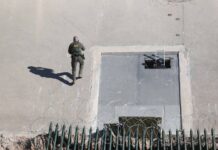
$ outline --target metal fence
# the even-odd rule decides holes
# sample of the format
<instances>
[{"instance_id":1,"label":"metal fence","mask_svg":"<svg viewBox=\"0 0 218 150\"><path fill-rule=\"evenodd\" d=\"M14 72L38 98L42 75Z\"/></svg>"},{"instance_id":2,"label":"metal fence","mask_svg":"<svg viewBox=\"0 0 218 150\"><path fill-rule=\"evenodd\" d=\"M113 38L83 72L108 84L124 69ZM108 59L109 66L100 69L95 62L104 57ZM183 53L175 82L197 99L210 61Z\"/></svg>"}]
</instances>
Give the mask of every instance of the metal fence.
<instances>
[{"instance_id":1,"label":"metal fence","mask_svg":"<svg viewBox=\"0 0 218 150\"><path fill-rule=\"evenodd\" d=\"M90 127L86 134L86 128L81 128L81 132L77 126L74 130L74 135L72 132L72 128L71 126L67 129L65 125L64 125L59 128L59 126L57 123L53 131L53 126L51 122L49 129L49 132L47 138L46 146L46 150L217 150L218 139L215 135L215 130L212 128L209 134L205 128L202 134L198 129L195 133L190 129L190 133L187 137L184 130L176 130L175 135L170 131L166 133L163 129L155 127L131 128L126 129L121 125L117 125L116 129L109 128L105 128L101 130L97 129L93 132Z\"/></svg>"}]
</instances>

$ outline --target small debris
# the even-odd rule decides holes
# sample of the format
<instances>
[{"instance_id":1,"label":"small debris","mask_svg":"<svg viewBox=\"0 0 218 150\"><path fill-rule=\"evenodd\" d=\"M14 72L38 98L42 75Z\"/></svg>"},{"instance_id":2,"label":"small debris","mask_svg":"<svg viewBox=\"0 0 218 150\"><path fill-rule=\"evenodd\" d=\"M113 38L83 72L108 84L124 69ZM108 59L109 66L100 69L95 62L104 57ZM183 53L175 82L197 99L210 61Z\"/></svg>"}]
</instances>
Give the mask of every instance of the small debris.
<instances>
[{"instance_id":1,"label":"small debris","mask_svg":"<svg viewBox=\"0 0 218 150\"><path fill-rule=\"evenodd\" d=\"M181 34L176 34L177 37L181 36L179 35Z\"/></svg>"},{"instance_id":2,"label":"small debris","mask_svg":"<svg viewBox=\"0 0 218 150\"><path fill-rule=\"evenodd\" d=\"M177 21L181 20L179 19L181 18L176 18Z\"/></svg>"}]
</instances>

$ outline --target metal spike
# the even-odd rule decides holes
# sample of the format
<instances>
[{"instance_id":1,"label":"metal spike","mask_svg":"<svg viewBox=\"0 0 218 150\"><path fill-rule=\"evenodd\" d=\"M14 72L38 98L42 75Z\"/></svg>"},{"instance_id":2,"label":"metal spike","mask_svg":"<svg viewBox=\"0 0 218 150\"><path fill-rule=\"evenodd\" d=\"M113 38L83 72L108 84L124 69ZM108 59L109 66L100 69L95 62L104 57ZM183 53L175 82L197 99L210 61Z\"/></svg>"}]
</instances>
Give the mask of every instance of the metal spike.
<instances>
[{"instance_id":1,"label":"metal spike","mask_svg":"<svg viewBox=\"0 0 218 150\"><path fill-rule=\"evenodd\" d=\"M97 150L98 146L98 141L99 129L97 127L96 132L95 141L94 150Z\"/></svg>"},{"instance_id":2,"label":"metal spike","mask_svg":"<svg viewBox=\"0 0 218 150\"><path fill-rule=\"evenodd\" d=\"M88 150L91 150L92 149L91 145L92 147L91 143L92 145L92 128L90 126L89 133L88 146Z\"/></svg>"},{"instance_id":3,"label":"metal spike","mask_svg":"<svg viewBox=\"0 0 218 150\"><path fill-rule=\"evenodd\" d=\"M112 130L110 129L109 128L110 132L110 139L109 143L110 141L109 146L109 150L112 150L112 141L113 143Z\"/></svg>"},{"instance_id":4,"label":"metal spike","mask_svg":"<svg viewBox=\"0 0 218 150\"><path fill-rule=\"evenodd\" d=\"M72 132L72 126L70 125L68 133L68 139L67 146L67 150L69 150L70 146L72 142L72 138L71 140L72 136L71 138Z\"/></svg>"},{"instance_id":5,"label":"metal spike","mask_svg":"<svg viewBox=\"0 0 218 150\"><path fill-rule=\"evenodd\" d=\"M143 129L142 142L142 150L146 150L147 149L146 146L146 131L147 131L146 127L144 128Z\"/></svg>"},{"instance_id":6,"label":"metal spike","mask_svg":"<svg viewBox=\"0 0 218 150\"><path fill-rule=\"evenodd\" d=\"M178 128L176 131L176 138L177 142L176 140L177 147L177 150L180 150L180 146L179 133Z\"/></svg>"},{"instance_id":7,"label":"metal spike","mask_svg":"<svg viewBox=\"0 0 218 150\"><path fill-rule=\"evenodd\" d=\"M78 138L78 126L76 126L75 130L74 143L74 150L77 150Z\"/></svg>"},{"instance_id":8,"label":"metal spike","mask_svg":"<svg viewBox=\"0 0 218 150\"><path fill-rule=\"evenodd\" d=\"M183 128L182 132L183 138L183 149L186 150L187 150L187 145L186 141L185 130Z\"/></svg>"},{"instance_id":9,"label":"metal spike","mask_svg":"<svg viewBox=\"0 0 218 150\"><path fill-rule=\"evenodd\" d=\"M195 148L193 136L193 132L191 128L190 133L191 145L192 150L196 149Z\"/></svg>"},{"instance_id":10,"label":"metal spike","mask_svg":"<svg viewBox=\"0 0 218 150\"><path fill-rule=\"evenodd\" d=\"M166 150L166 146L165 137L165 132L166 131L162 130L162 142L163 150Z\"/></svg>"},{"instance_id":11,"label":"metal spike","mask_svg":"<svg viewBox=\"0 0 218 150\"><path fill-rule=\"evenodd\" d=\"M138 129L139 131L138 127L139 126L137 126L135 134L135 150L138 150Z\"/></svg>"},{"instance_id":12,"label":"metal spike","mask_svg":"<svg viewBox=\"0 0 218 150\"><path fill-rule=\"evenodd\" d=\"M202 150L202 146L201 141L200 133L199 129L197 129L197 133L198 143L198 150Z\"/></svg>"},{"instance_id":13,"label":"metal spike","mask_svg":"<svg viewBox=\"0 0 218 150\"><path fill-rule=\"evenodd\" d=\"M103 129L103 133L101 139L101 149L103 150L104 144L105 131L105 129Z\"/></svg>"},{"instance_id":14,"label":"metal spike","mask_svg":"<svg viewBox=\"0 0 218 150\"><path fill-rule=\"evenodd\" d=\"M59 150L62 150L63 148L63 144L65 136L65 130L66 126L64 124L62 127L61 140L60 146Z\"/></svg>"},{"instance_id":15,"label":"metal spike","mask_svg":"<svg viewBox=\"0 0 218 150\"><path fill-rule=\"evenodd\" d=\"M58 124L56 124L55 133L54 141L53 146L53 150L56 150L56 145L58 134L58 128L59 128Z\"/></svg>"},{"instance_id":16,"label":"metal spike","mask_svg":"<svg viewBox=\"0 0 218 150\"><path fill-rule=\"evenodd\" d=\"M85 132L85 128L84 126L82 132L81 145L81 150L84 150L85 148L85 136L86 138Z\"/></svg>"},{"instance_id":17,"label":"metal spike","mask_svg":"<svg viewBox=\"0 0 218 150\"><path fill-rule=\"evenodd\" d=\"M117 127L117 131L116 144L116 150L120 149L119 148L119 124Z\"/></svg>"},{"instance_id":18,"label":"metal spike","mask_svg":"<svg viewBox=\"0 0 218 150\"><path fill-rule=\"evenodd\" d=\"M216 150L216 146L215 135L215 129L213 128L211 129L212 143L212 150Z\"/></svg>"},{"instance_id":19,"label":"metal spike","mask_svg":"<svg viewBox=\"0 0 218 150\"><path fill-rule=\"evenodd\" d=\"M154 135L153 131L154 133L153 129L154 131L153 126L150 130L150 150L153 150L153 133Z\"/></svg>"},{"instance_id":20,"label":"metal spike","mask_svg":"<svg viewBox=\"0 0 218 150\"><path fill-rule=\"evenodd\" d=\"M170 146L170 150L173 150L172 139L172 133L170 129L169 131L169 140Z\"/></svg>"},{"instance_id":21,"label":"metal spike","mask_svg":"<svg viewBox=\"0 0 218 150\"><path fill-rule=\"evenodd\" d=\"M157 150L160 150L161 144L161 133L160 128L158 128L158 132L157 141Z\"/></svg>"},{"instance_id":22,"label":"metal spike","mask_svg":"<svg viewBox=\"0 0 218 150\"><path fill-rule=\"evenodd\" d=\"M103 134L101 140L101 149L104 150L106 149L106 143L107 133L105 127L103 130Z\"/></svg>"},{"instance_id":23,"label":"metal spike","mask_svg":"<svg viewBox=\"0 0 218 150\"><path fill-rule=\"evenodd\" d=\"M107 131L108 130L104 129L105 133L104 135L103 146L103 150L106 150L106 146L107 142L106 144L107 140Z\"/></svg>"},{"instance_id":24,"label":"metal spike","mask_svg":"<svg viewBox=\"0 0 218 150\"><path fill-rule=\"evenodd\" d=\"M125 135L126 133L125 132L125 128L123 128L123 132L122 145L122 150L125 150L126 137Z\"/></svg>"},{"instance_id":25,"label":"metal spike","mask_svg":"<svg viewBox=\"0 0 218 150\"><path fill-rule=\"evenodd\" d=\"M47 141L46 150L49 150L51 140L52 128L53 124L52 126L52 121L49 126L48 138Z\"/></svg>"},{"instance_id":26,"label":"metal spike","mask_svg":"<svg viewBox=\"0 0 218 150\"><path fill-rule=\"evenodd\" d=\"M207 135L207 131L208 130L204 129L204 134L205 146L205 150L208 150L208 144Z\"/></svg>"},{"instance_id":27,"label":"metal spike","mask_svg":"<svg viewBox=\"0 0 218 150\"><path fill-rule=\"evenodd\" d=\"M131 131L129 127L128 130L128 150L131 150Z\"/></svg>"}]
</instances>

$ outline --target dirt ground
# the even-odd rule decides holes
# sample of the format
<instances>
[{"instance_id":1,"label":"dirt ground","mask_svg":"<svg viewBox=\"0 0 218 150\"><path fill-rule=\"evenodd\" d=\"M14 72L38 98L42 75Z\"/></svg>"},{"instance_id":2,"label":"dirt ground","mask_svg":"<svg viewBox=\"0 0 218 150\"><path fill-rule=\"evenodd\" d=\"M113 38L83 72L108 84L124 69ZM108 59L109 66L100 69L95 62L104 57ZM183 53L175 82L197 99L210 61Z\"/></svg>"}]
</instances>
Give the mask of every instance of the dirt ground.
<instances>
[{"instance_id":1,"label":"dirt ground","mask_svg":"<svg viewBox=\"0 0 218 150\"><path fill-rule=\"evenodd\" d=\"M45 135L39 135L35 137L31 138L23 137L15 137L9 138L5 137L2 135L0 135L0 150L43 150L45 149L45 145L46 137Z\"/></svg>"}]
</instances>

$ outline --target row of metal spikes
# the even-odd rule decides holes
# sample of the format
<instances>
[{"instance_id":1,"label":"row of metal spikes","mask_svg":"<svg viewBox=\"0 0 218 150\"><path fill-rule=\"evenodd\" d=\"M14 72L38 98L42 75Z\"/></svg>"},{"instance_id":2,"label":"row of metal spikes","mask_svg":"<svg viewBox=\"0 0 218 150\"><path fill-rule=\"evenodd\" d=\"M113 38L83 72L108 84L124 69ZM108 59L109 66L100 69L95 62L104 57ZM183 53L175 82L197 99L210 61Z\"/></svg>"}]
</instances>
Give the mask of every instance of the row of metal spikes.
<instances>
[{"instance_id":1,"label":"row of metal spikes","mask_svg":"<svg viewBox=\"0 0 218 150\"><path fill-rule=\"evenodd\" d=\"M110 129L105 129L99 131L98 127L94 134L90 127L88 136L86 136L86 131L85 126L82 130L82 133L79 133L79 128L76 126L74 135L72 135L72 126L69 127L68 132L66 131L66 127L64 124L61 129L61 135L59 135L59 127L57 123L54 132L52 129L52 122L49 127L49 131L46 144L46 150L216 150L216 144L215 130L211 128L211 135L208 134L205 128L202 136L199 130L197 130L197 134L195 137L192 130L190 130L190 136L186 137L184 130L176 130L176 135L172 135L171 129L168 133L168 135L166 135L164 130L162 130L152 127L145 127L139 137L139 130L140 129L136 128L133 135L130 127L126 133L124 128L121 135L120 130L120 126L117 127L117 135ZM155 131L157 131L157 135L155 135ZM72 141L72 136L73 138L73 144Z\"/></svg>"}]
</instances>

